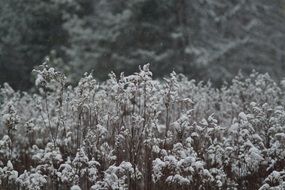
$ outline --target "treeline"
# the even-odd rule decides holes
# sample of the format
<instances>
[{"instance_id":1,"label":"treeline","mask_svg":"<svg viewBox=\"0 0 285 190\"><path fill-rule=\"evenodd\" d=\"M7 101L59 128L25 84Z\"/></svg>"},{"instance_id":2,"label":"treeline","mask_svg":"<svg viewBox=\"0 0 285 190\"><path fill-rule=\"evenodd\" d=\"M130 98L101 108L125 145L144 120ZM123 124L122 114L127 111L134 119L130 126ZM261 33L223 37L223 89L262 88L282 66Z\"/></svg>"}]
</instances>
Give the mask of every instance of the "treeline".
<instances>
[{"instance_id":1,"label":"treeline","mask_svg":"<svg viewBox=\"0 0 285 190\"><path fill-rule=\"evenodd\" d=\"M38 93L15 92L7 83L1 90L2 103L0 109L2 130L0 144L0 190L16 189L23 190L66 190L109 189L151 190L162 189L203 190L250 189L269 190L285 188L285 115L284 105L285 89L284 81L277 85L267 74L252 73L249 77L238 76L234 78L231 85L225 86L218 90L210 84L187 79L184 75L172 73L162 81L153 80L149 65L143 66L138 72L128 76L111 74L106 82L98 83L90 74L86 74L75 87L66 85L67 78L63 74L45 64L33 71L38 75L35 82Z\"/></svg>"},{"instance_id":2,"label":"treeline","mask_svg":"<svg viewBox=\"0 0 285 190\"><path fill-rule=\"evenodd\" d=\"M280 79L284 70L284 34L285 29L284 0L254 0L248 1L224 0L212 1L204 0L198 1L176 0L49 0L42 1L32 0L1 0L0 6L0 84L7 82L17 89L29 89L32 85L30 74L33 67L44 60L45 56L49 55L55 59L57 67L69 74L71 82L78 81L84 73L93 70L94 75L97 79L104 80L110 71L117 73L123 71L129 74L135 71L138 65L150 62L154 73L154 77L160 77L174 70L196 79L210 79L217 85L221 85L221 81L232 79L240 68L246 73L250 73L253 68L262 72L268 72L276 79Z\"/></svg>"}]
</instances>

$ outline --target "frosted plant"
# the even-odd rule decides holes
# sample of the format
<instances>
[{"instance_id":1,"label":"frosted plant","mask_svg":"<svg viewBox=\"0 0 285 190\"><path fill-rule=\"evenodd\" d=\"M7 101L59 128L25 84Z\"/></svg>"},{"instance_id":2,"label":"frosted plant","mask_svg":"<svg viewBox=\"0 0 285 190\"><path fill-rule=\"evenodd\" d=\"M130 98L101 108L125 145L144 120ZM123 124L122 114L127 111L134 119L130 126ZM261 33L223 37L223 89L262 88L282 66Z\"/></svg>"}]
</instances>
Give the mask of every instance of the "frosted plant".
<instances>
[{"instance_id":1,"label":"frosted plant","mask_svg":"<svg viewBox=\"0 0 285 190\"><path fill-rule=\"evenodd\" d=\"M248 78L240 76L234 79L232 84L216 89L209 83L197 82L179 74L172 73L162 81L152 79L152 73L148 65L140 67L137 73L127 76L110 73L110 79L104 82L97 82L91 74L85 74L77 85L69 87L63 74L45 64L34 70L38 76L36 80L36 93L16 92L6 83L0 91L1 103L0 108L1 118L0 163L1 189L22 189L50 187L66 190L72 188L91 189L191 189L253 189L273 187L270 173L274 171L281 173L277 187L282 188L283 181L285 132L284 88L275 82L267 75L254 73Z\"/></svg>"},{"instance_id":2,"label":"frosted plant","mask_svg":"<svg viewBox=\"0 0 285 190\"><path fill-rule=\"evenodd\" d=\"M72 166L70 160L67 160L66 163L61 164L57 172L57 175L60 179L62 183L67 184L74 184L72 183L78 181L76 174L76 172L74 168Z\"/></svg>"},{"instance_id":3,"label":"frosted plant","mask_svg":"<svg viewBox=\"0 0 285 190\"><path fill-rule=\"evenodd\" d=\"M22 189L33 190L41 190L47 183L46 176L44 176L37 172L36 173L32 173L25 171L24 172L24 173L20 175L17 179L17 182Z\"/></svg>"},{"instance_id":4,"label":"frosted plant","mask_svg":"<svg viewBox=\"0 0 285 190\"><path fill-rule=\"evenodd\" d=\"M76 172L79 177L80 177L86 174L87 170L88 162L89 160L87 156L86 156L84 151L83 148L80 148L72 162L73 167L76 169Z\"/></svg>"},{"instance_id":5,"label":"frosted plant","mask_svg":"<svg viewBox=\"0 0 285 190\"><path fill-rule=\"evenodd\" d=\"M123 190L129 187L128 180L130 180L130 179L134 173L133 166L128 162L124 162L124 161L118 166L111 165L104 173L104 177L102 181L97 181L95 185L93 185L91 189L114 189Z\"/></svg>"},{"instance_id":6,"label":"frosted plant","mask_svg":"<svg viewBox=\"0 0 285 190\"><path fill-rule=\"evenodd\" d=\"M1 158L4 160L9 160L9 159L11 156L12 151L11 148L11 142L12 144L10 137L8 135L4 135L2 139L0 141L0 150Z\"/></svg>"},{"instance_id":7,"label":"frosted plant","mask_svg":"<svg viewBox=\"0 0 285 190\"><path fill-rule=\"evenodd\" d=\"M261 190L280 190L285 188L285 174L284 170L280 172L276 171L274 171L270 174L267 177L264 181L264 184L258 189Z\"/></svg>"},{"instance_id":8,"label":"frosted plant","mask_svg":"<svg viewBox=\"0 0 285 190\"><path fill-rule=\"evenodd\" d=\"M1 186L5 188L5 187L9 187L9 186L13 187L14 183L15 184L18 177L18 171L14 170L14 167L11 161L9 159L6 165L6 166L0 168L0 174Z\"/></svg>"}]
</instances>

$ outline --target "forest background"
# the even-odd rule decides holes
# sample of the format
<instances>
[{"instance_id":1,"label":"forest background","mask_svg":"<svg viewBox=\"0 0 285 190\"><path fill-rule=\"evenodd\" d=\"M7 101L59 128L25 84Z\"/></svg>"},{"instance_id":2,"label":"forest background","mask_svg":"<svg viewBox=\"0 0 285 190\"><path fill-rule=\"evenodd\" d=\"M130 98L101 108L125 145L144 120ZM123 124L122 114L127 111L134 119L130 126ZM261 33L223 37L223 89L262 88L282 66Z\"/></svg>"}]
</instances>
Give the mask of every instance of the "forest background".
<instances>
[{"instance_id":1,"label":"forest background","mask_svg":"<svg viewBox=\"0 0 285 190\"><path fill-rule=\"evenodd\" d=\"M275 79L281 79L285 68L284 62L285 54L285 29L284 0L218 0L214 1L208 0L190 1L182 0L46 0L0 0L0 84L7 82L15 89L26 90L32 87L31 71L36 65L40 65L46 56L50 57L52 63L69 77L71 83L75 83L83 76L84 72L92 71L96 79L105 80L111 71L117 73L123 72L130 74L137 70L138 66L149 62L155 78L163 76L173 71L184 74L189 77L200 80L211 80L216 86L220 86L224 80L229 81L241 70L246 74L250 73L254 69L260 72L268 72Z\"/></svg>"}]
</instances>

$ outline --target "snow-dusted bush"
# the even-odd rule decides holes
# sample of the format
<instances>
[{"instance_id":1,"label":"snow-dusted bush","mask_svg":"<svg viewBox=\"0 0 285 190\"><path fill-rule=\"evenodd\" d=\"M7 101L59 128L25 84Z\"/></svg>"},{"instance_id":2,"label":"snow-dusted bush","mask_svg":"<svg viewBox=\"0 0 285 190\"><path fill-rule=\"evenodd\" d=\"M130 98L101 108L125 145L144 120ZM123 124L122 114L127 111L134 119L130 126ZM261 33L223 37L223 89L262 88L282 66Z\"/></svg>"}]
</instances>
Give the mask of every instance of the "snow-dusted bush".
<instances>
[{"instance_id":1,"label":"snow-dusted bush","mask_svg":"<svg viewBox=\"0 0 285 190\"><path fill-rule=\"evenodd\" d=\"M189 80L183 75L172 73L161 81L152 79L152 74L148 65L141 67L138 72L130 76L110 74L110 79L102 83L98 83L91 74L85 74L76 87L68 86L63 74L45 64L34 70L37 76L35 85L37 89L36 93L16 92L6 83L2 88L0 94L2 101L0 108L1 117L0 156L0 189L79 189L149 189L185 189L189 190L204 189L284 189L285 149L285 134L284 85L277 84L266 74L253 73L247 78L240 75L234 79L231 85L226 85L216 90L211 84Z\"/></svg>"}]
</instances>

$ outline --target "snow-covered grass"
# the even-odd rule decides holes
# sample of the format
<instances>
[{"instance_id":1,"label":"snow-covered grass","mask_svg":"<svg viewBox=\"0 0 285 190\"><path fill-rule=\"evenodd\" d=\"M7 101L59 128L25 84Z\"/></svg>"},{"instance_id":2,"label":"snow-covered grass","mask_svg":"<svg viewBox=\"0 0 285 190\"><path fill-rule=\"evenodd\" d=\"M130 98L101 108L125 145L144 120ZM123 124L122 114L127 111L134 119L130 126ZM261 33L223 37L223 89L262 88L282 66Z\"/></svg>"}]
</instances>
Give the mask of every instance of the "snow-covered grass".
<instances>
[{"instance_id":1,"label":"snow-covered grass","mask_svg":"<svg viewBox=\"0 0 285 190\"><path fill-rule=\"evenodd\" d=\"M16 92L6 83L1 90L1 129L2 133L0 143L0 189L6 190L11 189L35 190L40 189L82 190L93 189L129 189L133 190L178 189L192 190L203 189L207 190L230 189L285 189L285 90L284 81L279 84L275 83L267 74L252 73L249 77L237 76L230 85L226 85L220 89L216 89L209 83L196 82L173 72L162 81L153 80L149 65L145 65L136 73L129 76L110 74L110 79L103 83L98 83L91 75L86 74L75 87L68 86L64 75L45 64L34 71L37 75L36 83L37 93Z\"/></svg>"}]
</instances>

